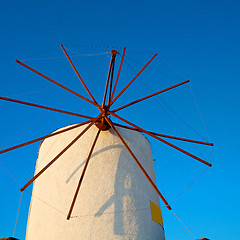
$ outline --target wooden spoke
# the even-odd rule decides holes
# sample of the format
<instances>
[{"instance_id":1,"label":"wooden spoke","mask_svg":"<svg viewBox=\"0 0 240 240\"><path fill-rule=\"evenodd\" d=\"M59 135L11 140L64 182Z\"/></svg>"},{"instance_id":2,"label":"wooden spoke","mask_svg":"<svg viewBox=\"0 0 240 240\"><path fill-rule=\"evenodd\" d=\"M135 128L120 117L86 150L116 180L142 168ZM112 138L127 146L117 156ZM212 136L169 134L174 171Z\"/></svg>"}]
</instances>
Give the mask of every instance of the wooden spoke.
<instances>
[{"instance_id":1,"label":"wooden spoke","mask_svg":"<svg viewBox=\"0 0 240 240\"><path fill-rule=\"evenodd\" d=\"M114 126L114 125L111 120L107 117L105 117L106 120L112 128L116 134L122 142L128 151L135 161L138 166L141 170L152 186L164 203L169 210L171 210L171 208L167 201L166 200L160 192L155 184L151 179L150 177L145 170L141 164L131 150L120 134Z\"/></svg>"},{"instance_id":2,"label":"wooden spoke","mask_svg":"<svg viewBox=\"0 0 240 240\"><path fill-rule=\"evenodd\" d=\"M111 52L112 54L111 58L110 63L108 74L106 83L105 88L105 90L102 104L102 108L104 107L107 93L109 82L111 74L113 70L113 64L114 64L117 52L116 50L112 50Z\"/></svg>"},{"instance_id":3,"label":"wooden spoke","mask_svg":"<svg viewBox=\"0 0 240 240\"><path fill-rule=\"evenodd\" d=\"M133 82L143 71L150 63L157 55L157 52L145 65L137 74L125 87L113 100L111 103L111 106L121 95Z\"/></svg>"},{"instance_id":4,"label":"wooden spoke","mask_svg":"<svg viewBox=\"0 0 240 240\"><path fill-rule=\"evenodd\" d=\"M62 44L60 45L67 58L71 65L78 77L85 89L91 98L94 103L98 105L97 101L95 99L88 88L87 87L85 83L77 70L68 54L63 45ZM97 107L100 108L100 107L101 106Z\"/></svg>"},{"instance_id":5,"label":"wooden spoke","mask_svg":"<svg viewBox=\"0 0 240 240\"><path fill-rule=\"evenodd\" d=\"M126 48L127 47L124 47L124 51L123 52L121 61L117 77L115 83L111 96L110 104L110 106L113 99L114 95L117 85L121 70L125 54Z\"/></svg>"},{"instance_id":6,"label":"wooden spoke","mask_svg":"<svg viewBox=\"0 0 240 240\"><path fill-rule=\"evenodd\" d=\"M213 146L213 143L205 142L194 140L183 138L172 136L167 135L163 134L156 133L151 131L147 131L157 136L168 138L175 139L175 140L179 140L193 143L201 144L211 146ZM115 126L118 126L124 128L129 129L140 132L142 132L137 129L132 127L131 127L120 124L114 123Z\"/></svg>"},{"instance_id":7,"label":"wooden spoke","mask_svg":"<svg viewBox=\"0 0 240 240\"><path fill-rule=\"evenodd\" d=\"M157 95L161 93L165 92L169 90L177 87L189 82L189 80L186 80L186 81L179 83L163 90L157 92L142 98L134 101L130 103L118 108L114 110L111 111L116 112L127 107L142 101Z\"/></svg>"},{"instance_id":8,"label":"wooden spoke","mask_svg":"<svg viewBox=\"0 0 240 240\"><path fill-rule=\"evenodd\" d=\"M14 146L0 151L0 155L1 154L17 149L31 144L51 137L71 130L81 126L85 124L89 123L93 120L88 120L88 121L81 123L75 125L64 129L53 133L51 134L46 135L35 139L33 140L28 141L24 143L17 145Z\"/></svg>"},{"instance_id":9,"label":"wooden spoke","mask_svg":"<svg viewBox=\"0 0 240 240\"><path fill-rule=\"evenodd\" d=\"M145 133L160 141L173 148L191 157L206 165L210 167L213 165L204 160L184 150L168 142L157 136L156 136L150 132L143 129L136 125L121 117L110 111L108 111L108 113L117 118L132 126L136 128L140 131Z\"/></svg>"},{"instance_id":10,"label":"wooden spoke","mask_svg":"<svg viewBox=\"0 0 240 240\"><path fill-rule=\"evenodd\" d=\"M76 200L82 183L83 181L84 176L88 165L92 154L98 138L101 131L100 129L99 129L95 138L92 146L87 159L83 170L77 186L75 194L72 201L72 204L71 204L69 212L67 216L67 220L69 220L71 216Z\"/></svg>"},{"instance_id":11,"label":"wooden spoke","mask_svg":"<svg viewBox=\"0 0 240 240\"><path fill-rule=\"evenodd\" d=\"M99 105L95 103L83 96L68 88L52 79L48 77L34 69L18 60L16 60L16 62L30 70L37 74L53 83L58 86L73 94L90 103L98 107L100 107Z\"/></svg>"},{"instance_id":12,"label":"wooden spoke","mask_svg":"<svg viewBox=\"0 0 240 240\"><path fill-rule=\"evenodd\" d=\"M89 119L93 119L95 118L91 117L85 115L82 115L77 113L73 113L68 111L61 110L54 108L49 107L37 104L27 102L14 99L4 97L0 97L1 101L2 100L18 103L31 106L35 107L49 110L62 113L66 114L80 117Z\"/></svg>"},{"instance_id":13,"label":"wooden spoke","mask_svg":"<svg viewBox=\"0 0 240 240\"><path fill-rule=\"evenodd\" d=\"M115 62L116 54L114 60L112 63L111 76L109 89L109 93L108 104L107 104L109 108L111 100L112 88L113 77L114 71Z\"/></svg>"},{"instance_id":14,"label":"wooden spoke","mask_svg":"<svg viewBox=\"0 0 240 240\"><path fill-rule=\"evenodd\" d=\"M22 192L35 180L43 173L60 157L81 137L101 116L102 114L101 112L98 117L91 121L91 122L77 137L69 144L52 160L41 170L27 183L19 190Z\"/></svg>"}]
</instances>

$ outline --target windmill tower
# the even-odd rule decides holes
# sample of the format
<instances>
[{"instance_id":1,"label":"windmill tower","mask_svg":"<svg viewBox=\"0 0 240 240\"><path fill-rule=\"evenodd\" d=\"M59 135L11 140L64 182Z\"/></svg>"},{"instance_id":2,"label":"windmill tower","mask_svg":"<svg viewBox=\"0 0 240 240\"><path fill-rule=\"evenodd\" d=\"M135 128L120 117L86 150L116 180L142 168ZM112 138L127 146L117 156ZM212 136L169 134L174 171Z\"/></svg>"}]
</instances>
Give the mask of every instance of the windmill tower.
<instances>
[{"instance_id":1,"label":"windmill tower","mask_svg":"<svg viewBox=\"0 0 240 240\"><path fill-rule=\"evenodd\" d=\"M83 96L57 82L18 60L16 62L51 82L97 107L100 113L97 117L83 115L14 99L0 97L0 99L77 116L89 120L84 122L59 129L53 133L1 151L2 153L42 140L39 152L39 157L36 164L35 176L31 179L21 188L22 193L30 184L34 183L32 195L44 198L50 208L37 199L32 197L27 228L26 240L59 239L148 239L165 239L159 200L159 196L169 210L172 209L157 187L155 177L152 155L149 143L141 133L142 132L210 167L211 164L163 139L168 138L213 146L213 144L151 132L144 129L119 116L116 112L127 107L187 83L189 79L115 109L111 106L143 71L158 54L155 54L117 96L114 96L123 63L126 47L124 49L115 84L113 78L115 59L118 53L115 49L111 51L111 58L102 105L97 102L78 72L62 44L61 46L70 63L89 95L90 99ZM108 117L114 117L129 125L117 124Z\"/></svg>"},{"instance_id":2,"label":"windmill tower","mask_svg":"<svg viewBox=\"0 0 240 240\"><path fill-rule=\"evenodd\" d=\"M62 211L62 213L52 208L50 208L36 198L32 198L27 229L26 240L37 239L113 239L164 239L163 225L152 220L150 204L155 204L159 206L158 196L147 180L142 176L142 172L136 168L136 164L132 161L131 156L122 144L118 137L113 130L104 131L99 134L99 129L93 125L67 152L34 183L33 194L44 200L49 204ZM149 143L144 136L140 133L118 127L117 130L131 149L135 152L138 159L151 178L155 182L153 162ZM89 125L85 125L48 139L43 142L40 148L36 173L60 152L64 147L68 143L73 139ZM79 182L83 177L84 168L89 160L89 152L91 152L91 157L75 202L73 209L69 210L71 202ZM63 213L68 213L69 222L67 220Z\"/></svg>"}]
</instances>

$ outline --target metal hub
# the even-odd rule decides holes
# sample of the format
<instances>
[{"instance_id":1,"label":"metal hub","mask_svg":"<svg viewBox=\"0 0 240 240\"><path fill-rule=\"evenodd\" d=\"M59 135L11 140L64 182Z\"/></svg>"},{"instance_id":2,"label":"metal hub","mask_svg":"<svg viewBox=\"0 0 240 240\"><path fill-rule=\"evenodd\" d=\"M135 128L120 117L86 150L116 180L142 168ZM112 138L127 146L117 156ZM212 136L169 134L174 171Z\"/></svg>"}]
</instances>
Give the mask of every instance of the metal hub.
<instances>
[{"instance_id":1,"label":"metal hub","mask_svg":"<svg viewBox=\"0 0 240 240\"><path fill-rule=\"evenodd\" d=\"M105 131L109 130L111 127L108 123L103 117L102 119L101 119L94 124L100 129L100 130Z\"/></svg>"},{"instance_id":2,"label":"metal hub","mask_svg":"<svg viewBox=\"0 0 240 240\"><path fill-rule=\"evenodd\" d=\"M103 107L104 114L102 118L98 120L95 124L100 130L105 131L109 130L111 127L104 117L105 116L109 115L108 114L107 111L109 110L109 106L105 105Z\"/></svg>"}]
</instances>

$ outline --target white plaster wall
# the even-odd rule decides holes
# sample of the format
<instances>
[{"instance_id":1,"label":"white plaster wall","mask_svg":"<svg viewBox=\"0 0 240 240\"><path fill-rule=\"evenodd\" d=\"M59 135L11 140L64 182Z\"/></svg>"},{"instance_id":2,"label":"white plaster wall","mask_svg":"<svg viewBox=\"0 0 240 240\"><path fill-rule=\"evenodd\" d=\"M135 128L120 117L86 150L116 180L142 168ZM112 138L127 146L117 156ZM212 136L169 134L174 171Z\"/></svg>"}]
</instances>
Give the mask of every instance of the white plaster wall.
<instances>
[{"instance_id":1,"label":"white plaster wall","mask_svg":"<svg viewBox=\"0 0 240 240\"><path fill-rule=\"evenodd\" d=\"M65 220L82 171L91 146L98 130L94 125L82 137L47 170L35 181L33 189L33 194L30 207L26 238L28 240L68 240L72 239L77 240L124 240L165 240L162 226L151 220L150 199L159 205L159 198L152 187L134 161L119 139L112 130L101 132L88 167L70 220ZM69 143L87 126L83 126L45 140L41 145L39 153L39 157L36 164L36 173L39 171L50 161ZM153 162L149 143L143 135L137 132L120 128L118 130L155 183L155 178Z\"/></svg>"}]
</instances>

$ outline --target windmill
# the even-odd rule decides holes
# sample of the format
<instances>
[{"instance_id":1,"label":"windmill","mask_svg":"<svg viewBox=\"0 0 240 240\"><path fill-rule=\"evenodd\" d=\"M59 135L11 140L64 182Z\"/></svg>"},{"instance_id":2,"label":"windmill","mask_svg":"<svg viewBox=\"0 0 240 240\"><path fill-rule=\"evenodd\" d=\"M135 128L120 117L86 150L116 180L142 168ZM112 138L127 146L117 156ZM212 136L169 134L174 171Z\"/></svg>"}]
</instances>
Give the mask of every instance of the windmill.
<instances>
[{"instance_id":1,"label":"windmill","mask_svg":"<svg viewBox=\"0 0 240 240\"><path fill-rule=\"evenodd\" d=\"M53 155L40 170L35 172L35 174L20 190L22 192L29 187L32 183L36 181L34 188L37 188L37 182L47 174L55 164L78 144L81 139L90 132L90 136L93 137L91 144L87 141L90 146L86 159L82 165L82 171L74 193L66 216L67 220L74 219L72 215L76 206L76 202L80 194L87 170L95 151L97 145L101 136L105 136L104 141L110 137L105 134L111 131L114 142L117 140L117 145L121 144L125 151L124 156L127 152L129 157L123 156L128 162L132 158L135 163L134 168L138 167L140 171L136 174L142 173L141 177L150 186L155 195L158 196L170 211L171 207L156 185L153 172L150 175L151 167L147 171L144 165L147 164L140 160L136 151L141 151L142 145L133 150L129 145L134 144L136 139L141 138L138 134L143 133L148 135L184 154L210 167L212 166L210 163L196 156L165 140L166 138L211 146L213 146L212 143L188 139L152 132L142 128L126 119L120 116L117 112L133 105L180 86L188 83L189 80L184 81L131 102L115 109L113 105L117 100L139 76L144 70L153 60L158 54L154 54L152 57L117 95L115 94L122 67L124 59L126 48L124 48L116 80L114 81L114 76L115 62L118 51L112 49L110 64L102 102L101 104L98 103L82 78L63 45L61 47L73 69L84 87L90 98L87 98L61 84L20 61L16 60L19 64L56 85L96 107L100 112L98 116L89 116L41 105L9 98L5 97L0 97L1 100L8 101L40 108L88 119L87 121L60 129L51 134L46 135L0 151L0 154L5 153L24 146L40 141L44 140L40 149L41 155L41 148L44 148L46 140L55 138L59 136L61 142L62 134L74 133L71 137L72 140L63 146L57 148ZM122 121L124 124L115 123L111 120L110 116ZM46 188L48 179L44 183ZM161 232L163 240L164 235ZM98 182L96 186L98 189ZM146 144L146 142L141 144Z\"/></svg>"}]
</instances>

